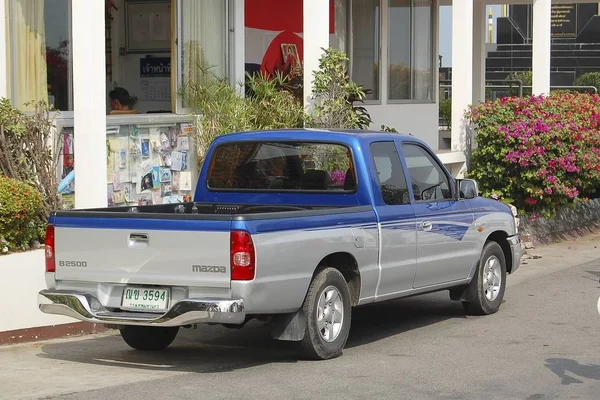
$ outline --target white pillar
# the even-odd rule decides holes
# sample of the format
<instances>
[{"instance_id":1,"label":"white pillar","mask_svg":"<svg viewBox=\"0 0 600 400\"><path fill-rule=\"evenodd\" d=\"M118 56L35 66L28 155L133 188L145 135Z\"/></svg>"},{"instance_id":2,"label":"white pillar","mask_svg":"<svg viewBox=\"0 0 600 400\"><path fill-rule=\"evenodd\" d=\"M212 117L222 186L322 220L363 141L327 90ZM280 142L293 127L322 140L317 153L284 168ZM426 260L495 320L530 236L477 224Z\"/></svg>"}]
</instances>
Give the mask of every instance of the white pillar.
<instances>
[{"instance_id":1,"label":"white pillar","mask_svg":"<svg viewBox=\"0 0 600 400\"><path fill-rule=\"evenodd\" d=\"M533 35L532 82L532 95L550 94L550 74L551 52L551 0L534 0L533 7Z\"/></svg>"},{"instance_id":2,"label":"white pillar","mask_svg":"<svg viewBox=\"0 0 600 400\"><path fill-rule=\"evenodd\" d=\"M8 49L7 45L6 28L8 24L8 15L6 7L6 2L2 2L0 5L0 98L8 98L8 79L12 79L11 78L8 73L7 62L8 59L7 54Z\"/></svg>"},{"instance_id":3,"label":"white pillar","mask_svg":"<svg viewBox=\"0 0 600 400\"><path fill-rule=\"evenodd\" d=\"M244 96L245 92L243 85L245 81L245 17L244 19L245 11L245 0L235 0L234 5L234 36L233 45L234 59L233 57L234 66L235 86L241 96Z\"/></svg>"},{"instance_id":4,"label":"white pillar","mask_svg":"<svg viewBox=\"0 0 600 400\"><path fill-rule=\"evenodd\" d=\"M473 92L473 0L453 0L452 7L452 111L451 144L452 151L464 151L466 140L466 122L464 115L468 107L472 102Z\"/></svg>"},{"instance_id":5,"label":"white pillar","mask_svg":"<svg viewBox=\"0 0 600 400\"><path fill-rule=\"evenodd\" d=\"M472 102L475 104L485 101L485 78L486 56L486 33L487 29L486 12L486 5L481 1L475 1L473 7L473 65Z\"/></svg>"},{"instance_id":6,"label":"white pillar","mask_svg":"<svg viewBox=\"0 0 600 400\"><path fill-rule=\"evenodd\" d=\"M319 69L319 59L323 53L322 48L329 48L329 0L303 0L303 42L304 50L303 67L304 107L307 108L312 104L311 100L314 76L313 72Z\"/></svg>"},{"instance_id":7,"label":"white pillar","mask_svg":"<svg viewBox=\"0 0 600 400\"><path fill-rule=\"evenodd\" d=\"M103 1L72 1L72 33L74 112L74 132L75 208L107 207L107 176L106 131L106 103L105 28L105 5Z\"/></svg>"}]
</instances>

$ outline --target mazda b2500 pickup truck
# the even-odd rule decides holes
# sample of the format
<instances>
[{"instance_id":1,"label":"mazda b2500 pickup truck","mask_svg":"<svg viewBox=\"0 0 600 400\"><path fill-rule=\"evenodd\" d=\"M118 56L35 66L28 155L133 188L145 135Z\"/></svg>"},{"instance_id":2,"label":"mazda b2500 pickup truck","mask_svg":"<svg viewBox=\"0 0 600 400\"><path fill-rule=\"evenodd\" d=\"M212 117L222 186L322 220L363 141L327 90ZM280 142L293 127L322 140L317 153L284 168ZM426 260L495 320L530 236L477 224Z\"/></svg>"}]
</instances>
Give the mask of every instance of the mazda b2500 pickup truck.
<instances>
[{"instance_id":1,"label":"mazda b2500 pickup truck","mask_svg":"<svg viewBox=\"0 0 600 400\"><path fill-rule=\"evenodd\" d=\"M383 132L315 130L299 129L235 133L216 138L205 155L193 201L186 203L55 211L49 220L45 247L47 288L39 293L39 308L46 313L66 315L76 319L115 326L128 345L139 350L160 350L170 345L181 327L192 327L202 323L239 327L254 317L271 324L271 335L276 339L296 342L303 357L323 360L341 355L349 333L353 307L424 293L449 290L451 300L463 302L466 312L483 315L497 312L504 298L507 274L514 273L520 265L521 248L515 220L509 207L495 200L480 198L475 181L454 179L428 146L414 136Z\"/></svg>"}]
</instances>

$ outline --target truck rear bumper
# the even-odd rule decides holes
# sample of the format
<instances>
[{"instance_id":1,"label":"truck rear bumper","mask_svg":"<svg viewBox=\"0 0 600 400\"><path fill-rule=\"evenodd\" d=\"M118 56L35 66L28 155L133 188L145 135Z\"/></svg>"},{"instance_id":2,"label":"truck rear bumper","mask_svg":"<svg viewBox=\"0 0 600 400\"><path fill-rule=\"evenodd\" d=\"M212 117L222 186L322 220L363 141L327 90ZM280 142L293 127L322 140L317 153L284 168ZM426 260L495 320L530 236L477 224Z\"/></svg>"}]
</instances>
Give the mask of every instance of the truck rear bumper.
<instances>
[{"instance_id":1,"label":"truck rear bumper","mask_svg":"<svg viewBox=\"0 0 600 400\"><path fill-rule=\"evenodd\" d=\"M55 314L67 316L83 321L105 324L125 325L160 326L181 326L199 323L215 323L242 324L245 320L246 314L243 300L199 299L186 299L178 301L165 314L159 314L136 312L109 311L93 296L87 293L56 290L43 290L39 292L38 303L41 311L48 314Z\"/></svg>"}]
</instances>

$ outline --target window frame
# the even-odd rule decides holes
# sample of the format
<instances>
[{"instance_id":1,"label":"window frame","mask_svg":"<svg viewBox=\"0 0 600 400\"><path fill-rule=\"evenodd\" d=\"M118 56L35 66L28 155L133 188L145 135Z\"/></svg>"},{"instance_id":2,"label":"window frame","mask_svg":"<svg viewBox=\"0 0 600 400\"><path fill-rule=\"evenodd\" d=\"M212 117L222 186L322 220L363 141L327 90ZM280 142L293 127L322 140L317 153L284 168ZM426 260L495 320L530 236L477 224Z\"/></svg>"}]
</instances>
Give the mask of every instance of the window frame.
<instances>
[{"instance_id":1,"label":"window frame","mask_svg":"<svg viewBox=\"0 0 600 400\"><path fill-rule=\"evenodd\" d=\"M411 64L410 67L410 85L409 90L411 99L390 99L388 90L389 82L389 65L389 61L386 60L386 75L387 79L386 86L386 104L429 104L436 103L437 93L436 84L437 66L436 57L437 39L432 29L436 26L437 19L438 7L435 7L435 0L431 0L431 14L430 18L431 40L431 74L430 81L432 93L431 99L427 100L420 99L415 99L414 87L415 71L414 65L415 59L415 48L414 43L415 35L414 4L415 0L411 0L410 12L411 16L410 21L411 27L410 38L411 36L410 49ZM386 45L389 37L389 29L386 36ZM386 53L389 53L390 49L388 44ZM387 5L389 6L389 0L386 0ZM389 25L389 15L387 21Z\"/></svg>"},{"instance_id":2,"label":"window frame","mask_svg":"<svg viewBox=\"0 0 600 400\"><path fill-rule=\"evenodd\" d=\"M6 21L8 25L9 41L6 51L10 53L10 75L6 78L10 80L10 93L8 93L12 105L17 108L21 106L23 102L21 102L18 95L16 71L19 71L17 57L15 57L18 49L17 45L15 29L16 23L16 18L15 11L17 8L17 0L7 0L5 5L5 10L8 14ZM72 118L74 114L73 81L73 55L72 44L73 40L72 23L72 0L67 0L67 11L66 20L69 42L69 53L67 78L68 94L67 96L69 105L68 110L59 110L51 112L54 115L59 113L64 118ZM33 110L25 113L28 114L33 114ZM46 84L48 84L48 80L46 77ZM43 100L48 102L48 98Z\"/></svg>"},{"instance_id":3,"label":"window frame","mask_svg":"<svg viewBox=\"0 0 600 400\"><path fill-rule=\"evenodd\" d=\"M418 204L424 204L439 203L451 201L455 201L456 199L455 181L454 179L445 167L430 150L420 143L411 141L402 141L400 147L402 154L403 162L406 168L406 175L409 180L408 184L410 193L412 193L412 197L411 202ZM438 167L447 180L451 196L448 198L429 200L416 200L414 191L412 185L412 180L404 149L405 146L414 146L419 148L429 155L429 156L433 162L433 165Z\"/></svg>"},{"instance_id":4,"label":"window frame","mask_svg":"<svg viewBox=\"0 0 600 400\"><path fill-rule=\"evenodd\" d=\"M383 87L386 83L386 79L384 79L383 66L382 61L384 57L383 50L385 48L384 41L387 43L387 38L384 38L384 34L387 29L387 21L386 17L388 0L379 0L379 5L380 9L379 14L379 48L377 49L377 58L374 60L379 64L377 80L378 80L379 90L377 99L364 99L362 104L369 105L381 105L385 103L383 99L385 98L384 93L387 93L387 89ZM347 14L347 20L346 39L348 51L346 53L349 59L348 66L348 72L352 80L353 78L354 48L354 30L353 7L353 0L346 0ZM355 83L361 85L360 81Z\"/></svg>"},{"instance_id":5,"label":"window frame","mask_svg":"<svg viewBox=\"0 0 600 400\"><path fill-rule=\"evenodd\" d=\"M338 141L326 140L297 140L287 139L285 140L245 140L229 142L219 144L210 151L210 161L207 157L206 162L212 165L214 161L215 154L220 147L238 143L249 144L279 143L300 144L308 144L335 145L343 147L350 152L350 159L354 173L356 183L354 189L350 191L346 190L335 191L329 190L305 190L299 189L285 190L257 189L233 188L211 188L209 185L210 167L204 179L204 187L208 192L219 193L234 193L238 192L247 193L300 194L313 194L340 195L348 195L357 194L360 182L356 160L353 148L349 144Z\"/></svg>"},{"instance_id":6,"label":"window frame","mask_svg":"<svg viewBox=\"0 0 600 400\"><path fill-rule=\"evenodd\" d=\"M172 96L176 97L172 100L173 114L182 115L188 115L192 113L192 109L183 106L183 101L177 93L183 86L182 65L184 48L182 39L183 33L182 0L172 0L172 7L174 11L173 21L175 22L174 36L172 39L172 90ZM228 76L230 85L235 88L236 66L234 61L235 57L235 46L236 14L239 10L236 0L225 0L225 51L226 53L224 69Z\"/></svg>"},{"instance_id":7,"label":"window frame","mask_svg":"<svg viewBox=\"0 0 600 400\"><path fill-rule=\"evenodd\" d=\"M371 159L373 163L373 169L376 174L378 178L376 182L383 205L392 207L397 206L403 206L410 205L412 202L410 194L412 193L409 188L409 184L408 175L404 165L402 161L402 155L399 151L395 141L391 140L381 140L377 141L374 141L369 144L369 150L371 154ZM372 146L374 145L383 144L391 144L394 151L398 158L398 161L401 167L405 185L409 198L407 203L391 204L387 203L383 195L381 181L379 177L379 172L375 159Z\"/></svg>"},{"instance_id":8,"label":"window frame","mask_svg":"<svg viewBox=\"0 0 600 400\"><path fill-rule=\"evenodd\" d=\"M431 0L431 15L430 19L431 39L431 75L430 79L431 91L431 99L426 100L422 99L415 99L414 90L414 54L415 50L414 43L415 32L414 15L414 0L410 0L411 19L410 48L411 60L410 89L410 99L389 99L389 82L390 78L389 69L389 54L390 50L389 41L389 36L390 0L380 0L379 43L380 47L378 52L379 74L379 95L377 100L364 100L364 104L368 106L377 105L418 104L428 105L437 103L438 94L437 81L437 54L438 38L434 29L437 25L439 11L436 0ZM352 15L352 0L347 0L348 20L347 36L349 64L349 72L351 79L354 79L352 67L354 59L353 48L353 39L354 27ZM362 82L355 81L359 86Z\"/></svg>"}]
</instances>

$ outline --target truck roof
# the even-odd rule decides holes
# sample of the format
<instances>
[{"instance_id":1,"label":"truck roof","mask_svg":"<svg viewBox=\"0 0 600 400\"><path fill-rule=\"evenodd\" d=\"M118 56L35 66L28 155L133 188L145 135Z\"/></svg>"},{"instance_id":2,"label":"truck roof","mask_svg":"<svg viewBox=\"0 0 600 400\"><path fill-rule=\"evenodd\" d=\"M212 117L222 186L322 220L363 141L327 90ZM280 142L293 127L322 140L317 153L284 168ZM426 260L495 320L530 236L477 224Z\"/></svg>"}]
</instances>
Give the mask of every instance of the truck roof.
<instances>
[{"instance_id":1,"label":"truck roof","mask_svg":"<svg viewBox=\"0 0 600 400\"><path fill-rule=\"evenodd\" d=\"M371 142L381 140L390 140L391 136L403 140L408 139L421 142L422 141L409 134L370 130L349 129L297 128L290 128L288 129L283 129L263 130L239 132L223 135L216 139L217 142L228 142L232 140L299 140L314 141L333 140L348 143L355 140Z\"/></svg>"}]
</instances>

